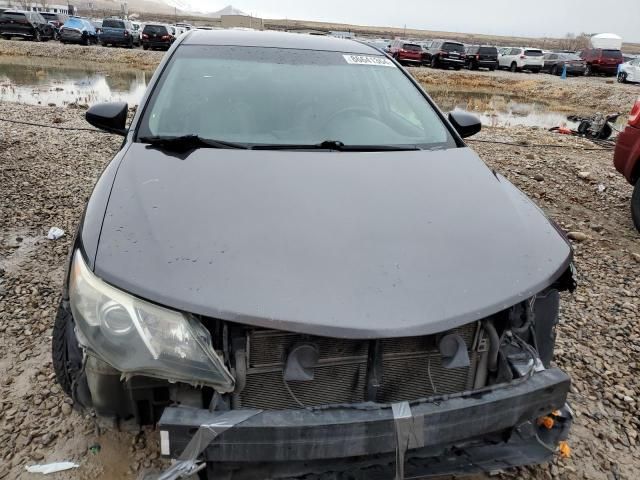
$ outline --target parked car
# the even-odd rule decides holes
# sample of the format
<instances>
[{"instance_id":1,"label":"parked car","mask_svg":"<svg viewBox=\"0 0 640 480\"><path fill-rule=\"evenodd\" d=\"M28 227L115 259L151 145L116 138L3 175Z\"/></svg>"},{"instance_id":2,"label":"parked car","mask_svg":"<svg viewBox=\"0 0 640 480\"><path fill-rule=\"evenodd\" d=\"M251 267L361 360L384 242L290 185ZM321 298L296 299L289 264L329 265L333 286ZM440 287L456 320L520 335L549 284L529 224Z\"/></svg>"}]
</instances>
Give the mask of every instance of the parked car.
<instances>
[{"instance_id":1,"label":"parked car","mask_svg":"<svg viewBox=\"0 0 640 480\"><path fill-rule=\"evenodd\" d=\"M39 12L46 21L54 27L54 38L56 38L59 34L60 29L69 18L69 16L65 14L49 12Z\"/></svg>"},{"instance_id":2,"label":"parked car","mask_svg":"<svg viewBox=\"0 0 640 480\"><path fill-rule=\"evenodd\" d=\"M424 63L429 65L433 68L447 68L452 67L457 70L460 70L465 64L466 58L464 45L458 42L445 40L433 40L423 56Z\"/></svg>"},{"instance_id":3,"label":"parked car","mask_svg":"<svg viewBox=\"0 0 640 480\"><path fill-rule=\"evenodd\" d=\"M640 58L636 58L626 63L620 64L619 71L617 76L618 82L623 83L631 82L635 83L640 82Z\"/></svg>"},{"instance_id":4,"label":"parked car","mask_svg":"<svg viewBox=\"0 0 640 480\"><path fill-rule=\"evenodd\" d=\"M106 167L90 198L73 243L67 277L53 332L53 363L58 382L77 408L91 411L99 422L113 427L158 425L162 455L179 458L189 442L189 460L206 457L209 478L286 478L296 477L367 478L394 478L396 467L410 479L429 474L477 473L551 459L573 421L566 403L571 378L551 364L561 291L574 288L571 246L557 226L511 182L485 165L462 139L480 131L480 120L464 111L443 115L411 75L374 48L351 40L277 32L195 30L177 39L173 55L164 58L128 128L126 103L94 104L85 115L92 126L125 136L120 150ZM224 433L216 438L211 425L223 425Z\"/></svg>"},{"instance_id":5,"label":"parked car","mask_svg":"<svg viewBox=\"0 0 640 480\"><path fill-rule=\"evenodd\" d=\"M0 16L0 34L3 38L8 39L15 37L20 37L37 41L48 41L54 37L54 27L47 22L38 12L34 12L14 10L5 10Z\"/></svg>"},{"instance_id":6,"label":"parked car","mask_svg":"<svg viewBox=\"0 0 640 480\"><path fill-rule=\"evenodd\" d=\"M633 221L636 228L640 233L640 99L638 99L632 109L628 121L626 128L618 135L614 155L614 163L615 167L627 180L634 188L631 201L631 212Z\"/></svg>"},{"instance_id":7,"label":"parked car","mask_svg":"<svg viewBox=\"0 0 640 480\"><path fill-rule=\"evenodd\" d=\"M59 39L61 43L77 43L85 45L98 44L98 34L93 24L87 19L76 17L72 17L61 27L59 35Z\"/></svg>"},{"instance_id":8,"label":"parked car","mask_svg":"<svg viewBox=\"0 0 640 480\"><path fill-rule=\"evenodd\" d=\"M92 25L95 27L96 31L99 34L101 32L102 28L102 20L91 20Z\"/></svg>"},{"instance_id":9,"label":"parked car","mask_svg":"<svg viewBox=\"0 0 640 480\"><path fill-rule=\"evenodd\" d=\"M501 49L498 59L500 68L508 69L514 72L527 70L536 73L540 72L544 64L544 54L541 49L517 47L515 48L509 48Z\"/></svg>"},{"instance_id":10,"label":"parked car","mask_svg":"<svg viewBox=\"0 0 640 480\"><path fill-rule=\"evenodd\" d=\"M585 61L575 54L567 53L546 53L544 56L544 62L542 70L553 75L561 75L566 65L567 75L584 75L586 70L586 65Z\"/></svg>"},{"instance_id":11,"label":"parked car","mask_svg":"<svg viewBox=\"0 0 640 480\"><path fill-rule=\"evenodd\" d=\"M418 44L396 39L392 41L389 47L389 54L400 63L405 65L409 64L416 65L422 65L423 59L423 48Z\"/></svg>"},{"instance_id":12,"label":"parked car","mask_svg":"<svg viewBox=\"0 0 640 480\"><path fill-rule=\"evenodd\" d=\"M623 58L621 50L597 49L587 49L580 52L579 56L586 62L586 75L601 74L612 76L617 74L619 65L623 63Z\"/></svg>"},{"instance_id":13,"label":"parked car","mask_svg":"<svg viewBox=\"0 0 640 480\"><path fill-rule=\"evenodd\" d=\"M132 24L130 21L113 18L107 18L103 20L100 33L98 35L100 44L104 46L112 45L115 46L121 45L130 48L139 43L139 39L136 38L135 32Z\"/></svg>"},{"instance_id":14,"label":"parked car","mask_svg":"<svg viewBox=\"0 0 640 480\"><path fill-rule=\"evenodd\" d=\"M170 29L167 25L161 24L146 24L143 29L142 34L142 45L144 50L153 49L161 49L168 50L176 38L171 34Z\"/></svg>"},{"instance_id":15,"label":"parked car","mask_svg":"<svg viewBox=\"0 0 640 480\"><path fill-rule=\"evenodd\" d=\"M471 70L475 70L479 68L487 68L493 72L498 66L498 49L494 46L474 45L466 47L465 51L466 57L465 66Z\"/></svg>"}]
</instances>

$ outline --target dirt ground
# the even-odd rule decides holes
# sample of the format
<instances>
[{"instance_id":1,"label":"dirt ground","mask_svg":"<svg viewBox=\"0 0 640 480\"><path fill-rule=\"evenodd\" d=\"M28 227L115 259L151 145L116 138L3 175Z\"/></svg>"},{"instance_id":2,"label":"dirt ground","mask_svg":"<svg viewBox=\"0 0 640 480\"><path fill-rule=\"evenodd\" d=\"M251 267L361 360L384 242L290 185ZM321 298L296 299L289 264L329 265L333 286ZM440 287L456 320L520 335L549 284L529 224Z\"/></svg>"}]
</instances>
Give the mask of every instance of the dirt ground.
<instances>
[{"instance_id":1,"label":"dirt ground","mask_svg":"<svg viewBox=\"0 0 640 480\"><path fill-rule=\"evenodd\" d=\"M63 277L63 270L71 240L93 184L120 144L120 138L100 133L59 131L0 122L0 478L39 478L24 471L25 465L71 459L81 465L75 470L47 477L55 479L133 479L144 469L161 467L155 432L133 433L96 432L92 419L76 413L55 383L49 352L53 320ZM554 479L634 480L640 477L640 315L640 237L633 227L628 210L632 189L614 169L610 150L584 150L595 146L584 140L552 134L536 128L486 128L474 139L515 142L516 146L468 141L490 167L501 173L531 197L557 223L579 241L573 241L580 285L574 295L565 294L554 362L574 378L570 399L576 418L569 442L573 452L569 459L557 458L550 464L503 473L502 477L533 480ZM481 88L499 93L528 81L526 95L546 96L550 87L576 90L563 95L587 106L586 110L628 110L640 90L635 86L611 84L604 79L571 79L566 82L544 75L514 75L509 73L445 72L421 69L413 73L426 85L456 85L476 79ZM0 103L0 119L31 120L54 126L85 127L82 109ZM46 232L53 226L65 229L67 235L56 241L46 240ZM559 144L561 148L536 148L536 144Z\"/></svg>"}]
</instances>

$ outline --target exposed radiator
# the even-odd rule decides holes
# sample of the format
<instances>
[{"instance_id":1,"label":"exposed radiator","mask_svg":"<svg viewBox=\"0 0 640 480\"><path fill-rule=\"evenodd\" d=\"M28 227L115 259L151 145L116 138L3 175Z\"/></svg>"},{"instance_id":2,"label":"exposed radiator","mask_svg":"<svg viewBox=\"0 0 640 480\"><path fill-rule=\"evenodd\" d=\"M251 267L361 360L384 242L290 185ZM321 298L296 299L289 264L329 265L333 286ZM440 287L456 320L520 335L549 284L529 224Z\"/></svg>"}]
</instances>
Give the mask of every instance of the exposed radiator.
<instances>
[{"instance_id":1,"label":"exposed radiator","mask_svg":"<svg viewBox=\"0 0 640 480\"><path fill-rule=\"evenodd\" d=\"M242 407L277 410L301 407L289 392L283 380L283 370L288 352L295 345L302 342L311 342L317 345L320 354L318 364L314 369L314 379L310 381L288 381L288 386L300 403L306 406L362 402L366 401L366 382L369 341L340 339L303 335L273 330L256 329L248 333L248 365L246 385L240 397ZM419 399L437 394L447 394L472 389L478 360L479 330L478 322L446 332L460 334L469 349L470 367L451 369L443 369L437 342L440 336L411 337L382 340L383 375L376 401L382 403Z\"/></svg>"}]
</instances>

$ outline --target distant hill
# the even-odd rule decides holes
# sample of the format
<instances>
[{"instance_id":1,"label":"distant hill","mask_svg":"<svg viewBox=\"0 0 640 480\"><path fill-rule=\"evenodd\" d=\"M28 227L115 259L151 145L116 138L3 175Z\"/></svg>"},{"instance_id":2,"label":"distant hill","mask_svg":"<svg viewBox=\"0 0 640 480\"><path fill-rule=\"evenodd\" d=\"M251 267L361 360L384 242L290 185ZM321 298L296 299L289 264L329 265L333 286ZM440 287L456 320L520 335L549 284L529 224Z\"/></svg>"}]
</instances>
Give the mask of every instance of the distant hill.
<instances>
[{"instance_id":1,"label":"distant hill","mask_svg":"<svg viewBox=\"0 0 640 480\"><path fill-rule=\"evenodd\" d=\"M243 11L231 5L226 6L220 10L212 12L195 8L190 0L128 0L129 13L138 13L142 12L146 13L169 14L176 12L182 15L202 15L211 18L219 18L223 15L246 15ZM102 9L112 10L120 10L121 0L93 0L94 10L99 11ZM84 10L83 5L79 4L80 8Z\"/></svg>"}]
</instances>

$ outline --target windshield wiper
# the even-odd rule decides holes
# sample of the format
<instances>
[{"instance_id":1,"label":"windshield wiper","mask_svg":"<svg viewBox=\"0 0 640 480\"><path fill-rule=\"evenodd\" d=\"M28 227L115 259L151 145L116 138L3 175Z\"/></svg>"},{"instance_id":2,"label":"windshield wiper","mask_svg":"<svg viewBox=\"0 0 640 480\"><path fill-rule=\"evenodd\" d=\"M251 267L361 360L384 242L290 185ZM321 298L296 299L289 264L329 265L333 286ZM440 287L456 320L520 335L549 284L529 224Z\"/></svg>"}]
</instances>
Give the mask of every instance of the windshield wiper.
<instances>
[{"instance_id":1,"label":"windshield wiper","mask_svg":"<svg viewBox=\"0 0 640 480\"><path fill-rule=\"evenodd\" d=\"M138 139L140 142L149 144L152 146L167 150L179 152L188 152L186 151L202 148L239 149L247 149L248 147L242 144L224 141L203 138L197 135L190 134L186 135L173 137L165 136L157 136L141 137Z\"/></svg>"},{"instance_id":2,"label":"windshield wiper","mask_svg":"<svg viewBox=\"0 0 640 480\"><path fill-rule=\"evenodd\" d=\"M249 149L260 150L331 150L353 152L365 152L388 151L408 151L421 150L415 145L345 145L343 142L335 140L326 140L316 144L259 144L250 146Z\"/></svg>"}]
</instances>

